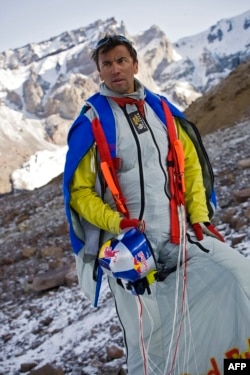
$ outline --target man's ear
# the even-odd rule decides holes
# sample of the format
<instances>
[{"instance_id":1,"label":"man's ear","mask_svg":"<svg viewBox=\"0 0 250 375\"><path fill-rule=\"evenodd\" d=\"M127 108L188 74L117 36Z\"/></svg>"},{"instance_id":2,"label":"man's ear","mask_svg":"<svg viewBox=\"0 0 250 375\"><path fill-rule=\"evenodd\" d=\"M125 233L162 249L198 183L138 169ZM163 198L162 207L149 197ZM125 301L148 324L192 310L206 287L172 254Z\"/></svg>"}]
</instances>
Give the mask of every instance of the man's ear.
<instances>
[{"instance_id":1,"label":"man's ear","mask_svg":"<svg viewBox=\"0 0 250 375\"><path fill-rule=\"evenodd\" d=\"M103 81L102 75L100 71L99 73L99 76L101 81Z\"/></svg>"},{"instance_id":2,"label":"man's ear","mask_svg":"<svg viewBox=\"0 0 250 375\"><path fill-rule=\"evenodd\" d=\"M134 74L137 74L138 72L138 59L134 64Z\"/></svg>"}]
</instances>

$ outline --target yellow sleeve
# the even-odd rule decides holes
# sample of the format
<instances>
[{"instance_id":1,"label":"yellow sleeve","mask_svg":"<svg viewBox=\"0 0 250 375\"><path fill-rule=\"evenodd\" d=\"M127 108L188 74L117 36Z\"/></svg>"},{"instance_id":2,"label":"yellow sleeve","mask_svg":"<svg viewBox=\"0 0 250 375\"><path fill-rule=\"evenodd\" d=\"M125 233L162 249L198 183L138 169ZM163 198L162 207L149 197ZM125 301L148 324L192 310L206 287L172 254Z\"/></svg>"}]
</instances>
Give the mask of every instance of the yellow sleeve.
<instances>
[{"instance_id":1,"label":"yellow sleeve","mask_svg":"<svg viewBox=\"0 0 250 375\"><path fill-rule=\"evenodd\" d=\"M70 205L76 212L86 220L96 226L104 230L118 235L120 231L120 224L121 218L118 212L112 210L110 206L104 203L102 199L98 195L95 190L95 186L97 170L96 159L96 151L95 147L92 147L80 162L74 174L71 185L71 196Z\"/></svg>"},{"instance_id":2,"label":"yellow sleeve","mask_svg":"<svg viewBox=\"0 0 250 375\"><path fill-rule=\"evenodd\" d=\"M206 199L205 190L203 182L202 172L197 153L193 143L186 132L181 126L178 121L175 120L177 126L178 136L182 143L184 148L185 161L185 165L184 174L186 191L185 196L185 201L187 213L189 217L191 224L202 222L209 222L208 211L206 203Z\"/></svg>"}]
</instances>

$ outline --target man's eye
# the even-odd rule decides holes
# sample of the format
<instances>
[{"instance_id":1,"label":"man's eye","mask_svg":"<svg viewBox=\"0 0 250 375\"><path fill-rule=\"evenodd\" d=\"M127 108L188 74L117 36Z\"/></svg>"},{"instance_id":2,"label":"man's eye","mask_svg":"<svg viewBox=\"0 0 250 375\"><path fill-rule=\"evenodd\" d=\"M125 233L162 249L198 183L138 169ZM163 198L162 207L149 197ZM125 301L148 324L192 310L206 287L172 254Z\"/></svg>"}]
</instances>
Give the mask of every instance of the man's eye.
<instances>
[{"instance_id":1,"label":"man's eye","mask_svg":"<svg viewBox=\"0 0 250 375\"><path fill-rule=\"evenodd\" d=\"M123 57L118 61L121 63L126 62L128 60L124 57Z\"/></svg>"}]
</instances>

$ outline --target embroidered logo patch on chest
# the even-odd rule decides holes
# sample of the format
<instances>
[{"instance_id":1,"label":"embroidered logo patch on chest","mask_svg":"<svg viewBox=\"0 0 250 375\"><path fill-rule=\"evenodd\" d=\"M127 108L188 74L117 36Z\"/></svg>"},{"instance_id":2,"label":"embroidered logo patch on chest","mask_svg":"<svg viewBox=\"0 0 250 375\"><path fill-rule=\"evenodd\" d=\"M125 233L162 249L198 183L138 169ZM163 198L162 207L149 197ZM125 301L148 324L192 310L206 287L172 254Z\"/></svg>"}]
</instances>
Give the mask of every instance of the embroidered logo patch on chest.
<instances>
[{"instance_id":1,"label":"embroidered logo patch on chest","mask_svg":"<svg viewBox=\"0 0 250 375\"><path fill-rule=\"evenodd\" d=\"M129 116L130 119L132 124L133 124L138 134L140 134L148 130L148 129L147 125L145 121L139 112L140 111L137 111L130 113Z\"/></svg>"}]
</instances>

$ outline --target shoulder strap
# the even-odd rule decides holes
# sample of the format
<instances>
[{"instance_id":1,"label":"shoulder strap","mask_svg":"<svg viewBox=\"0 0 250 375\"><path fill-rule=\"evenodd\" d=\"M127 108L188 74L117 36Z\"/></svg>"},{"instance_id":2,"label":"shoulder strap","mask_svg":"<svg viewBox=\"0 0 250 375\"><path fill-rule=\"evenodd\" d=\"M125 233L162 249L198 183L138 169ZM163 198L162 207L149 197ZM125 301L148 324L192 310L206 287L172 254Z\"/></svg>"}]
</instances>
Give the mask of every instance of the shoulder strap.
<instances>
[{"instance_id":1,"label":"shoulder strap","mask_svg":"<svg viewBox=\"0 0 250 375\"><path fill-rule=\"evenodd\" d=\"M116 129L114 117L111 107L106 97L105 96L100 94L101 93L96 93L96 94L92 96L88 99L87 103L90 103L91 106L94 110L101 123L101 126L104 132L109 151L113 159L116 158Z\"/></svg>"},{"instance_id":2,"label":"shoulder strap","mask_svg":"<svg viewBox=\"0 0 250 375\"><path fill-rule=\"evenodd\" d=\"M92 122L92 129L93 133L97 146L100 155L101 161L100 165L105 180L111 192L116 205L118 211L125 215L126 217L130 217L128 211L125 205L125 198L123 197L112 158L109 150L106 138L99 119L95 118Z\"/></svg>"},{"instance_id":3,"label":"shoulder strap","mask_svg":"<svg viewBox=\"0 0 250 375\"><path fill-rule=\"evenodd\" d=\"M182 143L178 138L173 116L183 118L184 120L185 116L163 96L155 94L146 88L146 101L151 107L166 126L169 140L169 149L167 157L167 164L169 176L169 184L171 196L170 201L170 214L171 236L171 242L177 244L180 242L180 225L178 211L178 206L184 205L184 194L185 190L184 175L184 152Z\"/></svg>"},{"instance_id":4,"label":"shoulder strap","mask_svg":"<svg viewBox=\"0 0 250 375\"><path fill-rule=\"evenodd\" d=\"M184 153L183 146L181 142L177 137L177 133L175 124L173 118L172 114L166 102L161 98L161 103L165 119L164 123L166 123L168 130L167 134L169 139L169 149L167 157L167 163L169 175L169 183L171 196L170 199L170 214L171 236L171 242L179 245L180 239L180 225L178 211L178 206L184 205L184 195L185 191L184 174Z\"/></svg>"},{"instance_id":5,"label":"shoulder strap","mask_svg":"<svg viewBox=\"0 0 250 375\"><path fill-rule=\"evenodd\" d=\"M173 116L178 117L180 124L192 141L196 149L202 169L203 181L206 193L207 205L210 219L213 217L215 209L217 205L216 193L214 189L214 176L213 169L208 156L205 148L202 141L199 131L195 125L186 119L185 115L180 111L163 96L155 94L148 90L146 90L146 100L148 103L154 110L163 123L165 123L165 119L160 99L167 103L171 113ZM158 100L154 100L157 98L158 96Z\"/></svg>"},{"instance_id":6,"label":"shoulder strap","mask_svg":"<svg viewBox=\"0 0 250 375\"><path fill-rule=\"evenodd\" d=\"M95 118L92 122L92 131L100 154L101 162L100 166L105 180L110 189L118 211L129 217L129 214L125 204L125 199L122 194L115 168L116 158L116 127L113 113L107 98L99 93L97 93L88 99L88 102L94 110L98 118Z\"/></svg>"}]
</instances>

